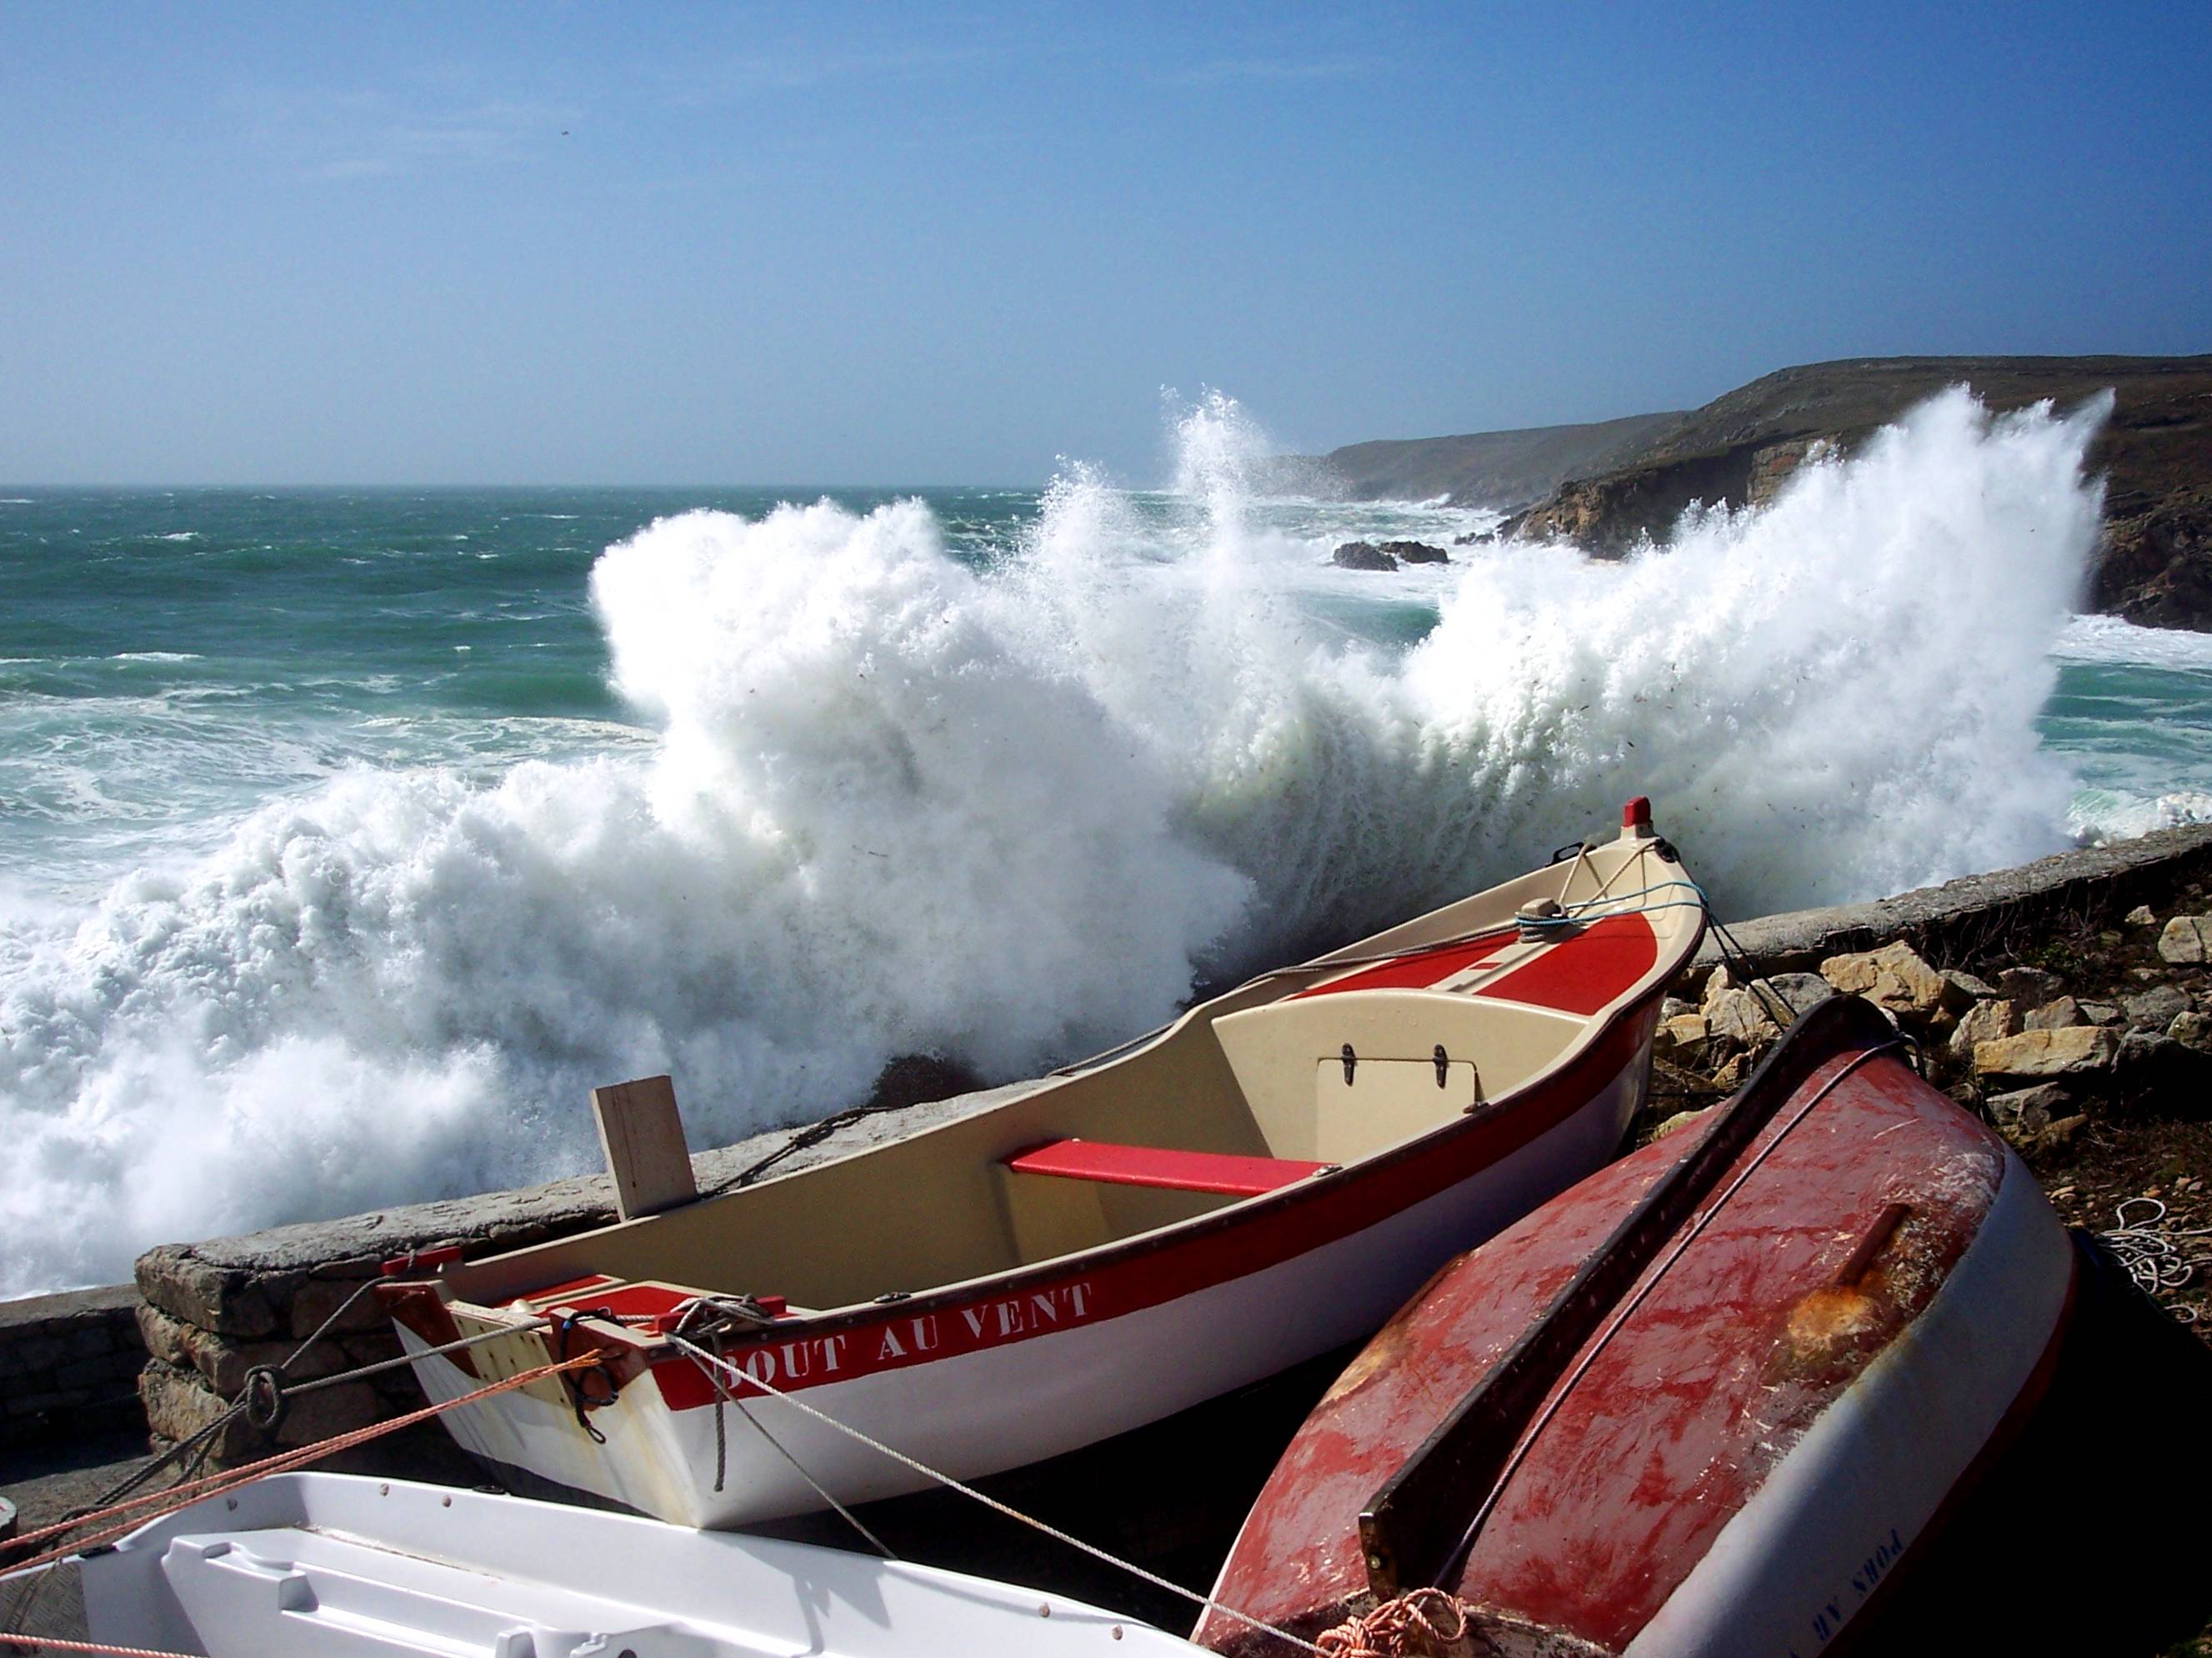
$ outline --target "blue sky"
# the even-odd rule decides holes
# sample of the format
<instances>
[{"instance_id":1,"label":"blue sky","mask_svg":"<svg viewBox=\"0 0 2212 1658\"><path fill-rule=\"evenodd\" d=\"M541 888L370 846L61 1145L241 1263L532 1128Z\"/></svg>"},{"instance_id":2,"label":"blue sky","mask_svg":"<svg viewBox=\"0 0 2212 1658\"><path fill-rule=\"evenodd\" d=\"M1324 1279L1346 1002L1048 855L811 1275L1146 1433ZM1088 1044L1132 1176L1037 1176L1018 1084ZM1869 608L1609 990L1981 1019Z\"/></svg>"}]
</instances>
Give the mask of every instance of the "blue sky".
<instances>
[{"instance_id":1,"label":"blue sky","mask_svg":"<svg viewBox=\"0 0 2212 1658\"><path fill-rule=\"evenodd\" d=\"M1147 482L1163 467L1162 387L1232 392L1288 447L1587 419L1695 404L1784 363L1852 355L2212 349L2212 6L1135 7L116 6L17 0L0 9L0 477L17 482L1037 483L1065 453Z\"/></svg>"}]
</instances>

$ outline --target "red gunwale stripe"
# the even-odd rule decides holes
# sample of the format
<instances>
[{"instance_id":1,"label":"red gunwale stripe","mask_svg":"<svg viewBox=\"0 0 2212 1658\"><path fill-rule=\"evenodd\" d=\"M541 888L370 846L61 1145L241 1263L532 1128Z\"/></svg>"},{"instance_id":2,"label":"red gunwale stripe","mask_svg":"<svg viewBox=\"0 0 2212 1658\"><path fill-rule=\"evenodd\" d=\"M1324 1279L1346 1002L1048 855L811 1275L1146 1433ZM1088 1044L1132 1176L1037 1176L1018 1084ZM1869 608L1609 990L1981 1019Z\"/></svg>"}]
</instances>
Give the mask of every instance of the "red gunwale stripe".
<instances>
[{"instance_id":1,"label":"red gunwale stripe","mask_svg":"<svg viewBox=\"0 0 2212 1658\"><path fill-rule=\"evenodd\" d=\"M1048 1143L1005 1160L1007 1169L1019 1174L1248 1197L1264 1195L1331 1167L1323 1163L1127 1145L1070 1138Z\"/></svg>"}]
</instances>

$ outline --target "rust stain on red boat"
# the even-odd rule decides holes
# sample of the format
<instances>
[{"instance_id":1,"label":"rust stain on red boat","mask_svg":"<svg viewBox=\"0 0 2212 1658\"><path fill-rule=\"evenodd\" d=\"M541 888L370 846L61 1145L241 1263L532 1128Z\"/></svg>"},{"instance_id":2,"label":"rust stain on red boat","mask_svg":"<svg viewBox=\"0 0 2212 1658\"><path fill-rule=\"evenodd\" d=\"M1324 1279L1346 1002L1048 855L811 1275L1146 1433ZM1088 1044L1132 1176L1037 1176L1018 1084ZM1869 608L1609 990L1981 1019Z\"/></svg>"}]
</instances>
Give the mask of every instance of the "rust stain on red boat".
<instances>
[{"instance_id":1,"label":"rust stain on red boat","mask_svg":"<svg viewBox=\"0 0 2212 1658\"><path fill-rule=\"evenodd\" d=\"M1980 1227L2005 1169L2001 1145L1893 1059L1876 1058L1847 1077L1795 1127L1670 1266L1664 1254L1634 1315L1583 1348L1580 1379L1547 1401L1552 1412L1507 1483L1452 1590L1509 1621L1619 1652L1669 1596L1775 1464L1928 1303ZM1310 1636L1366 1593L1357 1520L1364 1505L1536 1317L1623 1211L1692 1143L1676 1135L1612 1166L1450 1266L1401 1312L1308 1421L1257 1502L1219 1583L1224 1603ZM1224 1619L1206 1619L1196 1638L1222 1652L1262 1651ZM1794 1115L1786 1105L1716 1189L1723 1192ZM1850 1061L1847 1054L1820 1066L1794 1096L1807 1100ZM1486 1493L1468 1493L1470 1516Z\"/></svg>"}]
</instances>

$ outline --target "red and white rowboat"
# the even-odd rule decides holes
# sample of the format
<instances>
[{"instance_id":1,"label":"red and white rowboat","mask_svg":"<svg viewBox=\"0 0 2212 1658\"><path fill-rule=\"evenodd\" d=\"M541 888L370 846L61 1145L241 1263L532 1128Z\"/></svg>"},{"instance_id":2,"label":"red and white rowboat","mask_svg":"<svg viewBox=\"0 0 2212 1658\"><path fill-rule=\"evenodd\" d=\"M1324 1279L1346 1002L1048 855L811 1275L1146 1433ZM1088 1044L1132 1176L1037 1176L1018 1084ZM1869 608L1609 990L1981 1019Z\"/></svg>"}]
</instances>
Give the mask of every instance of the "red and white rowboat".
<instances>
[{"instance_id":1,"label":"red and white rowboat","mask_svg":"<svg viewBox=\"0 0 2212 1658\"><path fill-rule=\"evenodd\" d=\"M2073 1304L2076 1252L2032 1176L2000 1139L1914 1074L1887 1023L1865 1002L1838 997L1803 1015L1737 1099L1707 1120L1603 1170L1442 1271L1372 1341L1308 1419L1250 1513L1214 1591L1217 1601L1309 1637L1395 1596L1433 1586L1469 1607L1476 1651L1552 1658L1711 1655L1810 1658L1881 1597L1977 1471L2017 1431L2045 1391ZM1289 1653L1283 1643L1211 1614L1194 1638L1224 1655Z\"/></svg>"},{"instance_id":2,"label":"red and white rowboat","mask_svg":"<svg viewBox=\"0 0 2212 1658\"><path fill-rule=\"evenodd\" d=\"M565 1240L388 1284L384 1295L427 1394L440 1401L589 1343L613 1354L580 1394L554 1380L446 1416L467 1450L526 1480L693 1526L730 1526L917 1489L924 1477L798 1409L794 1400L960 1479L1028 1464L1136 1427L1272 1375L1369 1333L1439 1264L1605 1163L1642 1101L1659 999L1702 936L1703 902L1639 799L1618 839L1196 1007L1157 1034L994 1107L845 1158ZM676 1344L695 1328L704 1297L715 1352L793 1400L737 1383ZM425 1351L472 1336L486 1342L446 1356ZM752 1321L717 1316L742 1295Z\"/></svg>"}]
</instances>

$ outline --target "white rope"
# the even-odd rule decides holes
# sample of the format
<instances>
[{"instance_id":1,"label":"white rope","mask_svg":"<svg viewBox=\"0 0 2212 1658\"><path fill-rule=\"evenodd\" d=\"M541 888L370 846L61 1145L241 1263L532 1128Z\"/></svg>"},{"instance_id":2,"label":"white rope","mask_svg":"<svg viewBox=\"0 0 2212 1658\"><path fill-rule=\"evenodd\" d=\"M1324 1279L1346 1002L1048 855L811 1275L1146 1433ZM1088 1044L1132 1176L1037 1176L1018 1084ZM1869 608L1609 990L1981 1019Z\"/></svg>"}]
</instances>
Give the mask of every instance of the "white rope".
<instances>
[{"instance_id":1,"label":"white rope","mask_svg":"<svg viewBox=\"0 0 2212 1658\"><path fill-rule=\"evenodd\" d=\"M1024 1513L881 1442L682 1337L671 1335L666 1339L695 1358L726 1373L732 1379L759 1388L831 1428L933 1481L967 1497L993 1510L1157 1587L1308 1651L1320 1655L1323 1649L1278 1627L1194 1591Z\"/></svg>"},{"instance_id":2,"label":"white rope","mask_svg":"<svg viewBox=\"0 0 2212 1658\"><path fill-rule=\"evenodd\" d=\"M2169 1296L2191 1283L2199 1266L2212 1266L2212 1249L2191 1249L2186 1241L2212 1237L2212 1227L2178 1230L2164 1226L2168 1206L2158 1199L2142 1195L2124 1201L2115 1210L2116 1229L2095 1235L2147 1296ZM2198 1309L2188 1306L2170 1306L2167 1310L2179 1323L2197 1323ZM2130 1221L2129 1212L2137 1206L2148 1206L2152 1212L2142 1220Z\"/></svg>"}]
</instances>

